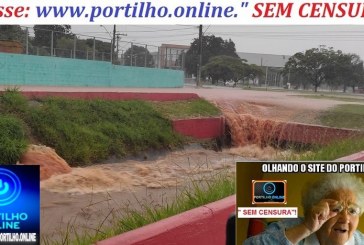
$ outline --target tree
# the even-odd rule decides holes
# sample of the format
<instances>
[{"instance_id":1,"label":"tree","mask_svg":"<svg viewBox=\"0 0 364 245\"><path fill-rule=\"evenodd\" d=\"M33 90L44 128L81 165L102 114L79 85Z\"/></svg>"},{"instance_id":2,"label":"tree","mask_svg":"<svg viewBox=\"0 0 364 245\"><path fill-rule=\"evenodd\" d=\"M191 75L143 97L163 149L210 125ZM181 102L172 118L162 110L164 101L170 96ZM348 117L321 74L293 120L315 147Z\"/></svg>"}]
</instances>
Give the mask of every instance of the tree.
<instances>
[{"instance_id":1,"label":"tree","mask_svg":"<svg viewBox=\"0 0 364 245\"><path fill-rule=\"evenodd\" d=\"M21 28L19 25L0 25L0 40L14 40L22 42L24 41L26 33Z\"/></svg>"},{"instance_id":2,"label":"tree","mask_svg":"<svg viewBox=\"0 0 364 245\"><path fill-rule=\"evenodd\" d=\"M203 75L208 77L212 80L212 84L217 84L219 80L223 80L225 85L226 80L232 80L236 74L234 74L234 69L238 69L237 68L241 62L239 59L230 57L228 56L216 56L211 58L209 62L206 65L202 67L202 73Z\"/></svg>"},{"instance_id":3,"label":"tree","mask_svg":"<svg viewBox=\"0 0 364 245\"><path fill-rule=\"evenodd\" d=\"M233 57L224 55L218 56L212 57L206 65L202 67L202 73L207 77L211 78L213 84L217 84L218 80L223 80L225 85L226 81L230 80L234 81L234 86L239 80L243 80L248 77L252 79L263 73L260 68L254 65L250 65L246 64L246 60L242 60L238 58Z\"/></svg>"},{"instance_id":4,"label":"tree","mask_svg":"<svg viewBox=\"0 0 364 245\"><path fill-rule=\"evenodd\" d=\"M224 40L220 37L215 37L213 34L208 36L203 36L202 41L202 66L206 65L212 57L223 55L232 57L239 58L236 53L235 44L232 40ZM185 58L186 68L186 72L189 74L197 75L197 71L199 60L199 45L200 41L199 38L195 38L191 44L189 49L186 53Z\"/></svg>"},{"instance_id":5,"label":"tree","mask_svg":"<svg viewBox=\"0 0 364 245\"><path fill-rule=\"evenodd\" d=\"M252 80L253 80L260 77L264 75L262 68L254 64L251 64L249 65L245 63L243 63L244 67L244 70L243 75L241 79L243 82L243 84L245 79Z\"/></svg>"},{"instance_id":6,"label":"tree","mask_svg":"<svg viewBox=\"0 0 364 245\"><path fill-rule=\"evenodd\" d=\"M299 75L304 77L304 80L308 80L314 86L314 90L316 93L318 88L326 78L330 76L329 74L331 69L329 69L331 66L330 62L334 61L332 57L336 55L332 48L328 49L321 49L313 48L305 51L304 53L300 52L293 55L288 61L285 66L285 71L286 75L289 71L294 74Z\"/></svg>"},{"instance_id":7,"label":"tree","mask_svg":"<svg viewBox=\"0 0 364 245\"><path fill-rule=\"evenodd\" d=\"M339 50L334 58L334 62L331 62L331 66L332 76L334 78L329 81L336 85L343 85L343 92L346 92L347 87L352 87L354 94L355 92L355 87L360 85L363 81L364 75L363 62L358 55L354 54L345 54L340 51Z\"/></svg>"},{"instance_id":8,"label":"tree","mask_svg":"<svg viewBox=\"0 0 364 245\"><path fill-rule=\"evenodd\" d=\"M53 47L56 48L57 46L57 41L64 37L71 39L73 39L73 35L74 36L71 32L71 26L69 25L35 25L34 28L34 46L44 47L51 47L52 33L53 30Z\"/></svg>"},{"instance_id":9,"label":"tree","mask_svg":"<svg viewBox=\"0 0 364 245\"><path fill-rule=\"evenodd\" d=\"M154 66L153 56L150 53L146 48L142 46L132 45L132 47L127 50L124 54L124 64L128 66L151 67L155 67Z\"/></svg>"}]
</instances>

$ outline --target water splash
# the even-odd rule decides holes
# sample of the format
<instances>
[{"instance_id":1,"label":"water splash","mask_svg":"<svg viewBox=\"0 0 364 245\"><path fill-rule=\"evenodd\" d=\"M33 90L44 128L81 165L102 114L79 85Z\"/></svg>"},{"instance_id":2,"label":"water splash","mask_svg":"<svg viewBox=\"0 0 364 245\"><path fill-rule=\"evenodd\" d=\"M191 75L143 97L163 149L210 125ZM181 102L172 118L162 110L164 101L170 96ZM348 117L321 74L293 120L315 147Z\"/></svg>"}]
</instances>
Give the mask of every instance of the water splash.
<instances>
[{"instance_id":1,"label":"water splash","mask_svg":"<svg viewBox=\"0 0 364 245\"><path fill-rule=\"evenodd\" d=\"M271 142L273 141L276 135L279 124L278 122L271 120L264 120L245 114L241 114L225 113L225 118L230 130L230 133L233 146L244 146L250 144L254 144L263 147L267 146Z\"/></svg>"}]
</instances>

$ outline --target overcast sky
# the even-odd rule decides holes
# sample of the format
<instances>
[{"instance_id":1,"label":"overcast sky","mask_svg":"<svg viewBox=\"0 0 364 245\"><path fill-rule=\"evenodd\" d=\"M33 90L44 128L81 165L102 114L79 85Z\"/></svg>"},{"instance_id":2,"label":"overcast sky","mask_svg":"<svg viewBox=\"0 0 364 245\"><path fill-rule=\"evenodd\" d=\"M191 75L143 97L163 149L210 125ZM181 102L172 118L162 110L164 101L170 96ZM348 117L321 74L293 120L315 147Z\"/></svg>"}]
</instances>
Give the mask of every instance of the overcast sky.
<instances>
[{"instance_id":1,"label":"overcast sky","mask_svg":"<svg viewBox=\"0 0 364 245\"><path fill-rule=\"evenodd\" d=\"M272 54L289 55L322 45L339 49L346 53L356 53L364 60L364 25L360 26L210 26L206 25L202 27L204 33L222 37L224 39L232 39L236 45L236 50L240 52L261 53ZM198 36L198 26L176 25L157 26L151 25L147 26L129 25L117 25L117 32L127 34L127 36L121 36L121 41L119 44L120 50L125 50L130 47L130 42L159 46L163 43L189 45L193 39ZM89 35L107 39L111 39L105 29L112 33L112 26L76 26L72 26L72 31L77 34ZM152 51L157 48L150 45L149 49Z\"/></svg>"}]
</instances>

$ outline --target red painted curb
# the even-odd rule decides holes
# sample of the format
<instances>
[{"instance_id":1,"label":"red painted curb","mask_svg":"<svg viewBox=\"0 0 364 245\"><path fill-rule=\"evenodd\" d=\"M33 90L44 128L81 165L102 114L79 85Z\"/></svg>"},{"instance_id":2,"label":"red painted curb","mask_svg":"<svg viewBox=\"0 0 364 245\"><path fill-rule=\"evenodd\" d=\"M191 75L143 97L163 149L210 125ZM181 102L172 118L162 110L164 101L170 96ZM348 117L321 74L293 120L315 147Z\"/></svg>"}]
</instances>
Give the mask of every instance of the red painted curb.
<instances>
[{"instance_id":1,"label":"red painted curb","mask_svg":"<svg viewBox=\"0 0 364 245\"><path fill-rule=\"evenodd\" d=\"M172 124L175 131L183 135L188 136L199 139L210 139L222 137L224 135L225 121L223 117L213 118L205 118L185 119L173 120Z\"/></svg>"},{"instance_id":2,"label":"red painted curb","mask_svg":"<svg viewBox=\"0 0 364 245\"><path fill-rule=\"evenodd\" d=\"M76 99L94 99L117 100L137 100L160 101L169 101L186 100L197 99L200 97L194 93L145 93L139 92L141 93L135 92L58 92L36 91L25 91L21 92L24 96L31 99L34 98L40 98L52 96L56 97L60 97Z\"/></svg>"},{"instance_id":3,"label":"red painted curb","mask_svg":"<svg viewBox=\"0 0 364 245\"><path fill-rule=\"evenodd\" d=\"M337 159L336 161L364 161L364 151L363 151L347 156Z\"/></svg>"},{"instance_id":4,"label":"red painted curb","mask_svg":"<svg viewBox=\"0 0 364 245\"><path fill-rule=\"evenodd\" d=\"M284 140L292 142L302 143L309 144L327 144L336 140L340 140L350 138L356 136L360 134L364 134L364 132L358 130L339 128L329 127L320 125L316 125L297 123L288 122L286 123L281 123L274 129L278 140L278 142Z\"/></svg>"},{"instance_id":5,"label":"red painted curb","mask_svg":"<svg viewBox=\"0 0 364 245\"><path fill-rule=\"evenodd\" d=\"M202 245L221 244L225 244L226 234L226 223L230 214L235 211L235 195L217 201L171 217L149 225L122 234L96 243L98 245L127 245L131 244L140 245L153 245L172 244L176 245L197 244Z\"/></svg>"}]
</instances>

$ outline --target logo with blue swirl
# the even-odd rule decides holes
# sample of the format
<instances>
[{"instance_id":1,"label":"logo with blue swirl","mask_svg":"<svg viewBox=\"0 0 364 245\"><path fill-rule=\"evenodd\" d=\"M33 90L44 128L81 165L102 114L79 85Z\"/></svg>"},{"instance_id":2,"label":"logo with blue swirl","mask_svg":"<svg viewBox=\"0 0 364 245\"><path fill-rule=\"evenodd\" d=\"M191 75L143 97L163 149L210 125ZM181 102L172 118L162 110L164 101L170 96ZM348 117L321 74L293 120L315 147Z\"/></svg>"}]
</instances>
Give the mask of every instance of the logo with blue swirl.
<instances>
[{"instance_id":1,"label":"logo with blue swirl","mask_svg":"<svg viewBox=\"0 0 364 245\"><path fill-rule=\"evenodd\" d=\"M276 189L276 188L275 184L271 182L268 182L264 184L263 189L264 193L268 195L270 195L274 193Z\"/></svg>"},{"instance_id":2,"label":"logo with blue swirl","mask_svg":"<svg viewBox=\"0 0 364 245\"><path fill-rule=\"evenodd\" d=\"M21 183L17 175L12 172L12 171L2 168L0 168L0 206L6 206L14 202L19 196L21 192Z\"/></svg>"}]
</instances>

